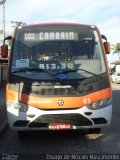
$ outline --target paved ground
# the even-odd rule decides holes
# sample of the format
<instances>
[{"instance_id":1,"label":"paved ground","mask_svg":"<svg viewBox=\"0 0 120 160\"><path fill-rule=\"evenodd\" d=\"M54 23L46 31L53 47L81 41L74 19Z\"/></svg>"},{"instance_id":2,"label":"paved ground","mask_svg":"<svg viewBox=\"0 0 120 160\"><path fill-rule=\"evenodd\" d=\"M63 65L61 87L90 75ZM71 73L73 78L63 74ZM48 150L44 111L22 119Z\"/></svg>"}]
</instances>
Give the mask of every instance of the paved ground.
<instances>
[{"instance_id":1,"label":"paved ground","mask_svg":"<svg viewBox=\"0 0 120 160\"><path fill-rule=\"evenodd\" d=\"M5 86L0 86L0 133L1 133L7 124L7 118L6 109L5 96Z\"/></svg>"}]
</instances>

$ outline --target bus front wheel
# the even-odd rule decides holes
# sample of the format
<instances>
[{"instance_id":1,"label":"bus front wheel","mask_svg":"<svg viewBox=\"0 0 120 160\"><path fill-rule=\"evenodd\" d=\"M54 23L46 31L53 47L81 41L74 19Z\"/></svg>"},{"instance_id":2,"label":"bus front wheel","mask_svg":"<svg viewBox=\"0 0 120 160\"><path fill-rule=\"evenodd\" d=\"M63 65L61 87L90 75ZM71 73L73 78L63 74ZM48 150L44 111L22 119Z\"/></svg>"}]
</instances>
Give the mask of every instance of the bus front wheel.
<instances>
[{"instance_id":1,"label":"bus front wheel","mask_svg":"<svg viewBox=\"0 0 120 160\"><path fill-rule=\"evenodd\" d=\"M89 133L94 133L98 134L101 133L101 128L90 128L89 131Z\"/></svg>"},{"instance_id":2,"label":"bus front wheel","mask_svg":"<svg viewBox=\"0 0 120 160\"><path fill-rule=\"evenodd\" d=\"M27 133L26 131L18 131L18 135L19 139L24 139L26 137Z\"/></svg>"}]
</instances>

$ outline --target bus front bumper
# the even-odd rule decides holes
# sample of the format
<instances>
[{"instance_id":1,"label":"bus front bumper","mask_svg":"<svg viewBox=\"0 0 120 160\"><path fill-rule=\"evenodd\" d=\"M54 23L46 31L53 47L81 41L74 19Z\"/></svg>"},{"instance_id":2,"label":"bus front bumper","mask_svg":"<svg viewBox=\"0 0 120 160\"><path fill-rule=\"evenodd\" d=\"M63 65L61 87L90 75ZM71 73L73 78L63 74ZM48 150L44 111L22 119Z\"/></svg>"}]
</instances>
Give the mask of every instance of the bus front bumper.
<instances>
[{"instance_id":1,"label":"bus front bumper","mask_svg":"<svg viewBox=\"0 0 120 160\"><path fill-rule=\"evenodd\" d=\"M76 129L95 128L99 128L107 126L109 126L111 122L112 112L112 105L110 105L106 107L101 109L95 110L91 110L89 109L85 106L81 108L77 109L67 110L41 110L37 108L30 106L29 107L28 111L24 112L21 112L13 107L12 106L7 108L8 118L9 126L11 129L18 130L47 130L54 129L50 126L54 126L56 124L67 126L69 125L69 127L64 128L64 127L59 129Z\"/></svg>"}]
</instances>

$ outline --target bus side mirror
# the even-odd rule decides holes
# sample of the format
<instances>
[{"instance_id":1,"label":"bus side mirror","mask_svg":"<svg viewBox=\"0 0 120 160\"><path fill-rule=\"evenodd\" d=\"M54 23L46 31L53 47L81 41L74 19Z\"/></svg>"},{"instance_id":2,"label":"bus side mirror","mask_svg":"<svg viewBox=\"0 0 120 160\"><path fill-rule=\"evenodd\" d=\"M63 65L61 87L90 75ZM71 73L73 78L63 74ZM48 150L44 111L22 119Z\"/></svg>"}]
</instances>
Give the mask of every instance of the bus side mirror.
<instances>
[{"instance_id":1,"label":"bus side mirror","mask_svg":"<svg viewBox=\"0 0 120 160\"><path fill-rule=\"evenodd\" d=\"M5 44L5 41L8 40L12 40L12 36L9 36L5 38L2 46L1 47L1 57L4 58L8 58L8 45Z\"/></svg>"},{"instance_id":2,"label":"bus side mirror","mask_svg":"<svg viewBox=\"0 0 120 160\"><path fill-rule=\"evenodd\" d=\"M110 52L110 43L109 42L105 42L103 43L106 54L109 54Z\"/></svg>"},{"instance_id":3,"label":"bus side mirror","mask_svg":"<svg viewBox=\"0 0 120 160\"><path fill-rule=\"evenodd\" d=\"M4 44L1 46L1 57L3 58L7 58L8 56L8 45Z\"/></svg>"}]
</instances>

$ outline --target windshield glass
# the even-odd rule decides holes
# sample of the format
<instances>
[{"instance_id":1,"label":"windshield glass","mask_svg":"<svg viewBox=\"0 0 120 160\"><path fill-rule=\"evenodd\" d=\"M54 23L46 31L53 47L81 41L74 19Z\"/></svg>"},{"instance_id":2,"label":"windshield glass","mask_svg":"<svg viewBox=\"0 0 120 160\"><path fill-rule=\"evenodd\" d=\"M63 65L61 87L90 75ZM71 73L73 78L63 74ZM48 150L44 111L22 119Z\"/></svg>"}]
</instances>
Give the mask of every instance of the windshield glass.
<instances>
[{"instance_id":1,"label":"windshield glass","mask_svg":"<svg viewBox=\"0 0 120 160\"><path fill-rule=\"evenodd\" d=\"M46 70L53 74L57 76L62 77L62 79L78 79L82 77L89 77L103 73L106 71L105 62L104 63L103 53L97 31L95 27L85 26L68 26L62 25L58 26L52 25L54 26L38 26L19 28L16 33L14 46L13 47L13 52L11 72L20 76L24 77L28 76L29 78L40 79L52 79L49 75L46 76L47 72L35 72L35 70L29 70L29 75L26 69L26 72L18 72L23 68L32 68ZM77 72L70 72L67 70L77 70Z\"/></svg>"}]
</instances>

